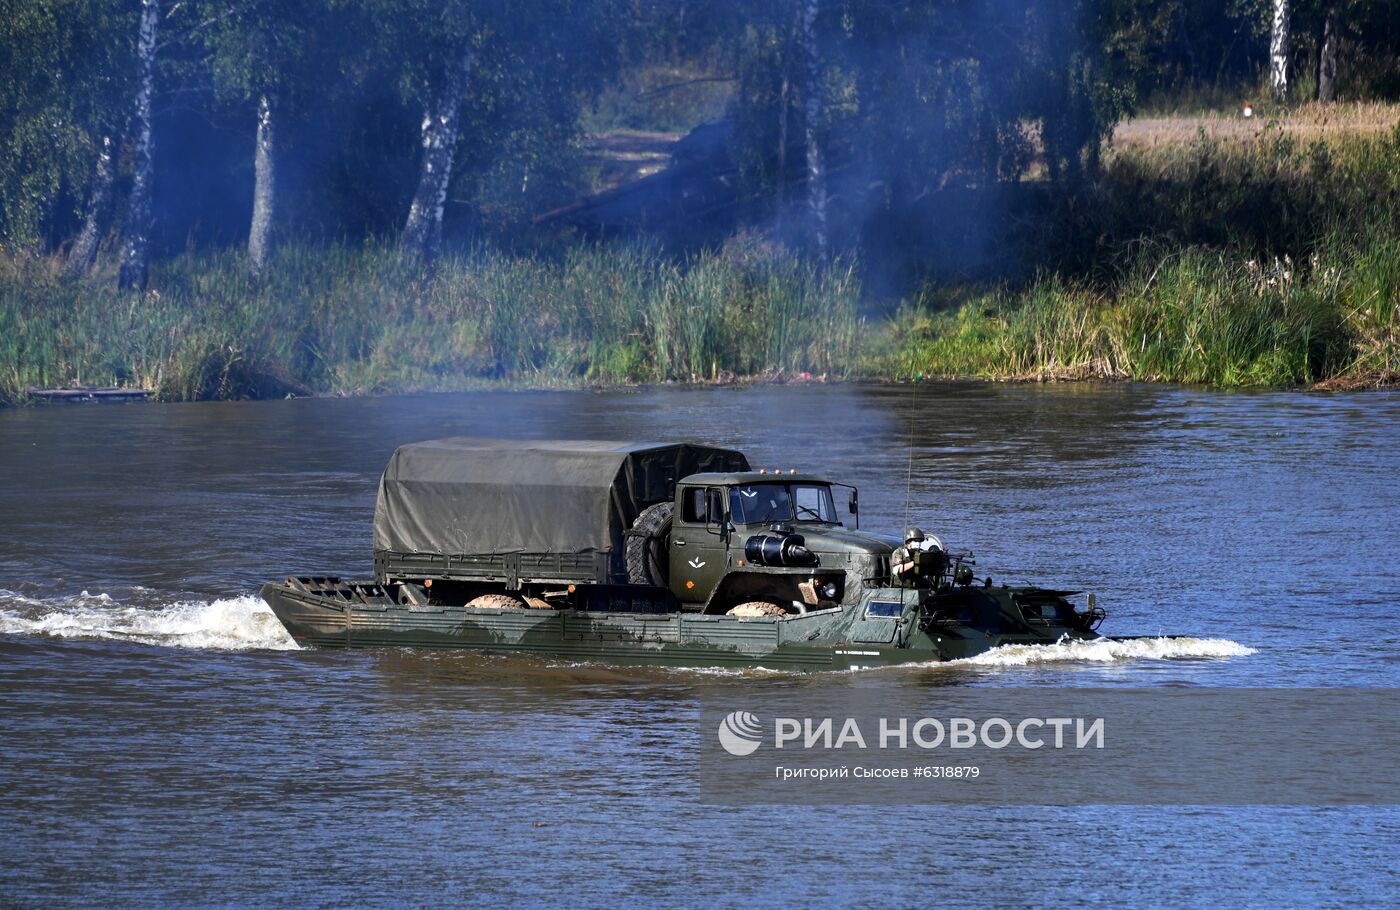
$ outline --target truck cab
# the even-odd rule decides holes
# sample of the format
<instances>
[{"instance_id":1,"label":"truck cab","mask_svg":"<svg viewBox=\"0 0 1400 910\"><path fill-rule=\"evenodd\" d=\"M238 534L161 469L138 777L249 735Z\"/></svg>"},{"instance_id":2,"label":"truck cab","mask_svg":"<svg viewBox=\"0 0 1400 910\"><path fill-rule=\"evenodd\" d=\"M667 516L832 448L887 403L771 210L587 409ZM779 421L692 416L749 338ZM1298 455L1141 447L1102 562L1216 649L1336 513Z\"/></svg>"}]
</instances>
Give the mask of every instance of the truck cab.
<instances>
[{"instance_id":1,"label":"truck cab","mask_svg":"<svg viewBox=\"0 0 1400 910\"><path fill-rule=\"evenodd\" d=\"M786 612L804 612L838 604L846 592L859 587L860 572L873 570L880 557L887 559L894 542L846 527L858 523L858 499L855 489L808 474L751 472L691 475L678 482L668 547L669 585L677 600L691 608L720 613L741 602L775 603ZM837 509L838 491L845 502L844 512Z\"/></svg>"}]
</instances>

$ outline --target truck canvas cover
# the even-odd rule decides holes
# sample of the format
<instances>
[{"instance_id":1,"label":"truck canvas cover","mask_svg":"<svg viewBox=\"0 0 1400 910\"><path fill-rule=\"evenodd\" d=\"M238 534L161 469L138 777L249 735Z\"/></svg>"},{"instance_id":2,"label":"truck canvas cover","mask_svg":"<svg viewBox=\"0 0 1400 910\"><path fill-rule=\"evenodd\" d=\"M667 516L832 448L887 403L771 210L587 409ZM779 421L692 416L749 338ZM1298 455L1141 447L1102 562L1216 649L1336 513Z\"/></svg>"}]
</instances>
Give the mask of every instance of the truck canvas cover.
<instances>
[{"instance_id":1,"label":"truck canvas cover","mask_svg":"<svg viewBox=\"0 0 1400 910\"><path fill-rule=\"evenodd\" d=\"M469 554L620 552L622 537L641 510L654 503L673 499L676 481L692 473L748 470L747 460L740 452L697 445L590 441L525 441L464 438L450 438L403 445L396 450L381 478L374 522L375 551L446 556Z\"/></svg>"}]
</instances>

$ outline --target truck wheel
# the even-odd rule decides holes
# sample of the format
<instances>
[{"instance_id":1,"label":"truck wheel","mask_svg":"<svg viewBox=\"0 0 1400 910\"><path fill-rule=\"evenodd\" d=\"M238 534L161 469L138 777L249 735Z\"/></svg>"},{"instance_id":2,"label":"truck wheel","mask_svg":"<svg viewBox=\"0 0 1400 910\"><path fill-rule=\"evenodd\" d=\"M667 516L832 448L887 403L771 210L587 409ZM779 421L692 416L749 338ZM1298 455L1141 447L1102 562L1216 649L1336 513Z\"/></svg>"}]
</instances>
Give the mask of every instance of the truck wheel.
<instances>
[{"instance_id":1,"label":"truck wheel","mask_svg":"<svg viewBox=\"0 0 1400 910\"><path fill-rule=\"evenodd\" d=\"M629 583L665 587L668 583L668 540L672 524L674 505L669 501L655 504L642 511L635 521L632 529L626 536L624 549Z\"/></svg>"},{"instance_id":2,"label":"truck wheel","mask_svg":"<svg viewBox=\"0 0 1400 910\"><path fill-rule=\"evenodd\" d=\"M727 611L726 615L743 617L764 616L778 616L785 615L786 611L778 604L768 601L751 601L736 606Z\"/></svg>"},{"instance_id":3,"label":"truck wheel","mask_svg":"<svg viewBox=\"0 0 1400 910\"><path fill-rule=\"evenodd\" d=\"M516 609L522 609L526 606L522 601L513 596L502 594L488 594L479 596L468 602L466 606L470 608Z\"/></svg>"}]
</instances>

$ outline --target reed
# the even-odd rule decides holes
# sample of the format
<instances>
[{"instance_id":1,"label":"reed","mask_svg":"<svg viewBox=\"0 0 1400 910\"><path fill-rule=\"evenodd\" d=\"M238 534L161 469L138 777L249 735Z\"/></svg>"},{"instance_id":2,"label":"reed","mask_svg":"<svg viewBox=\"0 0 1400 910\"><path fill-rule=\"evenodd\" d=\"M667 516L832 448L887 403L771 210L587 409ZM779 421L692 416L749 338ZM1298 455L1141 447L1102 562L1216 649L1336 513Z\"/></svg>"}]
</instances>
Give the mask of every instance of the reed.
<instances>
[{"instance_id":1,"label":"reed","mask_svg":"<svg viewBox=\"0 0 1400 910\"><path fill-rule=\"evenodd\" d=\"M1400 323L1397 318L1400 240L1385 236L1374 243L1297 263L1288 258L1260 261L1202 249L1187 249L1159 258L1145 254L1110 292L1047 275L1021 291L989 290L953 309L931 312L908 309L895 318L891 330L898 342L886 363L897 376L959 376L995 379L1125 379L1232 386L1289 386L1349 377L1400 373Z\"/></svg>"},{"instance_id":2,"label":"reed","mask_svg":"<svg viewBox=\"0 0 1400 910\"><path fill-rule=\"evenodd\" d=\"M846 378L860 368L859 283L850 265L812 266L782 251L721 251L677 262L641 247L577 247L558 258L476 251L440 260L432 277L390 247L312 247L284 248L263 280L248 279L240 257L229 252L183 256L159 266L146 295L119 295L105 274L78 281L64 278L54 259L0 255L0 395L13 402L29 387L82 383L148 387L167 400L257 397L283 390L341 394L464 389L490 384L545 386L721 379L726 377L809 372Z\"/></svg>"}]
</instances>

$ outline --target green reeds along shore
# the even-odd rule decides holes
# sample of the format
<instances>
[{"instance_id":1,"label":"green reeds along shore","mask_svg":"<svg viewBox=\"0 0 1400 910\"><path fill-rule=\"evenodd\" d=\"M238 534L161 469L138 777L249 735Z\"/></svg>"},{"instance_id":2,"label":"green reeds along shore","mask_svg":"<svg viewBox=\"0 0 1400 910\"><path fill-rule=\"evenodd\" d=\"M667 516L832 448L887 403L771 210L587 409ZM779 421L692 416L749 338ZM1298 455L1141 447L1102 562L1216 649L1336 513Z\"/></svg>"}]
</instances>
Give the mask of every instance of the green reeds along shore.
<instances>
[{"instance_id":1,"label":"green reeds along shore","mask_svg":"<svg viewBox=\"0 0 1400 910\"><path fill-rule=\"evenodd\" d=\"M948 312L906 307L895 317L888 372L897 376L956 376L992 379L1125 379L1232 386L1290 386L1330 381L1337 386L1391 384L1400 376L1400 322L1395 315L1400 294L1400 241L1391 236L1358 250L1342 250L1299 263L1289 257L1263 262L1227 252L1187 249L1157 259L1144 255L1111 292L1050 276L1017 291L995 290L981 294Z\"/></svg>"},{"instance_id":2,"label":"green reeds along shore","mask_svg":"<svg viewBox=\"0 0 1400 910\"><path fill-rule=\"evenodd\" d=\"M283 386L336 395L414 390L461 390L499 383L551 387L665 381L707 381L777 372L847 378L859 367L866 328L858 311L860 287L851 266L814 267L791 256L703 255L678 263L632 247L579 247L560 258L515 257L487 251L440 259L431 280L392 248L285 248L261 281L250 280L238 255L185 256L161 266L146 296L120 295L106 275L78 281L60 278L59 262L45 259L0 258L0 395L15 401L28 388L76 383L130 385L155 389L162 398L177 400L258 396Z\"/></svg>"},{"instance_id":3,"label":"green reeds along shore","mask_svg":"<svg viewBox=\"0 0 1400 910\"><path fill-rule=\"evenodd\" d=\"M1016 244L1041 271L1029 282L929 288L898 302L864 296L855 263L815 265L779 248L741 241L678 261L641 246L577 246L560 256L517 255L481 250L442 258L431 278L388 246L286 246L259 281L249 278L238 253L191 253L158 264L146 295L119 295L107 270L79 280L62 277L59 260L0 250L0 401L21 401L26 389L77 384L146 387L171 400L470 389L491 385L553 387L801 375L847 378L1126 379L1233 386L1374 385L1400 379L1400 135L1400 129L1303 145L1269 130L1243 143L1198 142L1122 150L1109 157L1102 179Z\"/></svg>"}]
</instances>

